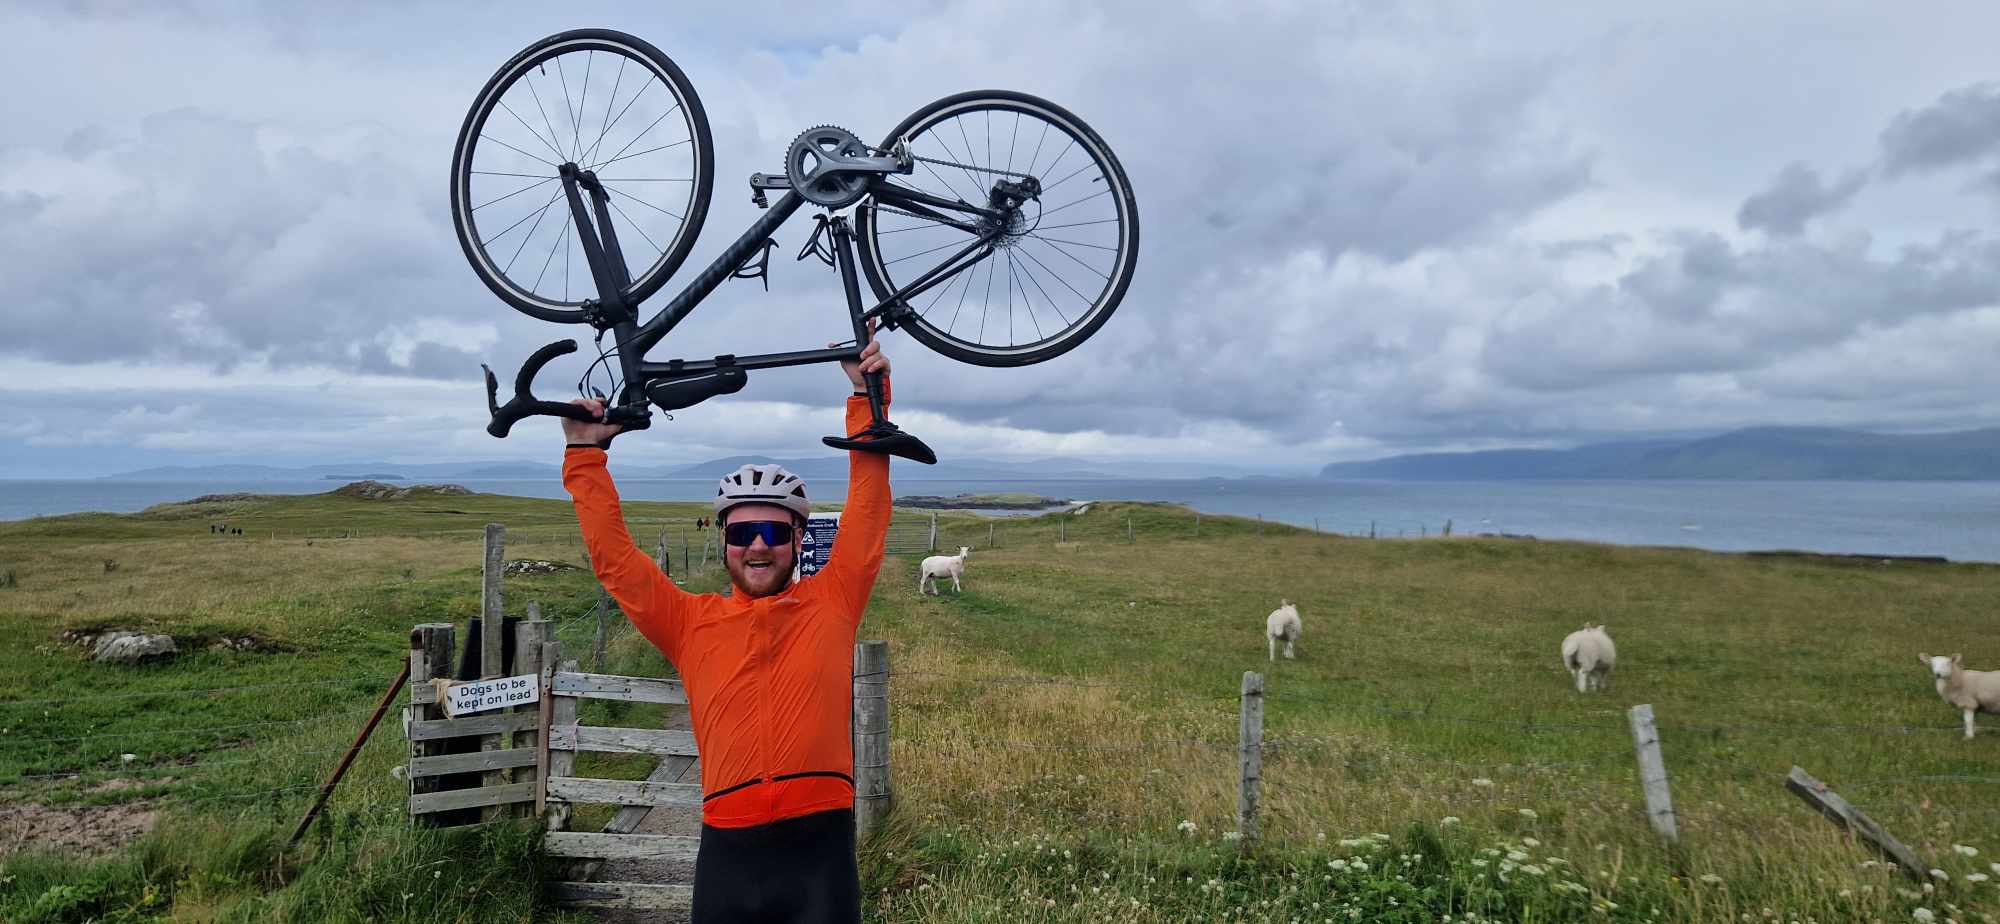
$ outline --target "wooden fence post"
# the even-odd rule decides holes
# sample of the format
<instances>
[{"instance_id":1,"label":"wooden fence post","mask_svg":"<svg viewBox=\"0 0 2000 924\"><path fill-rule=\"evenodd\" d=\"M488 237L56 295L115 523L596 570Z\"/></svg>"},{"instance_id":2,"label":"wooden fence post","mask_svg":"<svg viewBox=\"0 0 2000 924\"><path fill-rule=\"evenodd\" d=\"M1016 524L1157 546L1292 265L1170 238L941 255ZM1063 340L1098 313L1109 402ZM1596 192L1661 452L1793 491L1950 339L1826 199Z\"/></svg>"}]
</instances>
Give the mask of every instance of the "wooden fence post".
<instances>
[{"instance_id":1,"label":"wooden fence post","mask_svg":"<svg viewBox=\"0 0 2000 924\"><path fill-rule=\"evenodd\" d=\"M1200 513L1196 513L1194 527L1194 536L1198 539L1200 535L1201 517Z\"/></svg>"},{"instance_id":2,"label":"wooden fence post","mask_svg":"<svg viewBox=\"0 0 2000 924\"><path fill-rule=\"evenodd\" d=\"M1132 517L1128 514L1127 520L1128 530L1128 543L1132 543L1136 541L1135 536Z\"/></svg>"},{"instance_id":3,"label":"wooden fence post","mask_svg":"<svg viewBox=\"0 0 2000 924\"><path fill-rule=\"evenodd\" d=\"M606 639L606 623L609 606L609 593L600 587L598 600L594 611L595 617L595 629L593 653L593 672L601 672L604 663Z\"/></svg>"},{"instance_id":4,"label":"wooden fence post","mask_svg":"<svg viewBox=\"0 0 2000 924\"><path fill-rule=\"evenodd\" d=\"M995 542L995 523L989 523L988 547L990 548L994 546Z\"/></svg>"},{"instance_id":5,"label":"wooden fence post","mask_svg":"<svg viewBox=\"0 0 2000 924\"><path fill-rule=\"evenodd\" d=\"M1370 519L1369 538L1372 540L1376 538L1376 521Z\"/></svg>"},{"instance_id":6,"label":"wooden fence post","mask_svg":"<svg viewBox=\"0 0 2000 924\"><path fill-rule=\"evenodd\" d=\"M1851 834L1867 841L1872 848L1896 865L1905 875L1920 883L1927 882L1926 864L1909 848L1890 835L1865 814L1799 767L1793 766L1785 782L1786 788Z\"/></svg>"},{"instance_id":7,"label":"wooden fence post","mask_svg":"<svg viewBox=\"0 0 2000 924\"><path fill-rule=\"evenodd\" d=\"M667 527L663 525L656 548L655 560L662 573L671 576L671 562L668 549L668 532Z\"/></svg>"},{"instance_id":8,"label":"wooden fence post","mask_svg":"<svg viewBox=\"0 0 2000 924\"><path fill-rule=\"evenodd\" d=\"M553 698L549 714L550 738L556 728L574 727L577 723L578 699L573 696L554 696L552 688L544 693ZM573 749L552 750L547 757L547 771L543 779L573 776L576 753ZM546 803L544 815L547 830L555 831L567 830L571 809L569 802ZM575 672L580 668L575 660L562 660L560 656L560 642L554 642L544 649L544 663L553 663L558 671Z\"/></svg>"},{"instance_id":9,"label":"wooden fence post","mask_svg":"<svg viewBox=\"0 0 2000 924\"><path fill-rule=\"evenodd\" d=\"M504 567L505 526L497 523L485 525L481 633L481 662L480 679L489 680L506 676L507 665L503 661L505 622L502 591ZM481 787L506 786L509 774L505 769L484 771ZM480 737L480 750L484 752L506 749L502 734L489 734ZM482 809L481 820L490 821L505 817L509 810L503 805L493 805Z\"/></svg>"},{"instance_id":10,"label":"wooden fence post","mask_svg":"<svg viewBox=\"0 0 2000 924\"><path fill-rule=\"evenodd\" d=\"M933 513L930 517L928 543L929 547L929 551L935 552L937 549L937 515Z\"/></svg>"},{"instance_id":11,"label":"wooden fence post","mask_svg":"<svg viewBox=\"0 0 2000 924\"><path fill-rule=\"evenodd\" d=\"M454 625L448 622L416 625L411 632L409 653L410 673L407 685L410 689L429 685L433 677L453 677ZM403 716L405 737L409 740L409 731L414 722L443 718L443 708L438 705L423 706L411 704L404 707ZM408 740L407 754L410 759L443 754L444 741ZM410 796L437 791L438 777L420 777L407 773L408 766L406 762L407 791ZM412 827L420 823L417 819L436 817L411 814Z\"/></svg>"},{"instance_id":12,"label":"wooden fence post","mask_svg":"<svg viewBox=\"0 0 2000 924\"><path fill-rule=\"evenodd\" d=\"M1628 717L1634 741L1639 772L1650 824L1657 834L1670 841L1677 841L1678 837L1676 817L1672 805L1669 782L1660 748L1660 741L1651 704L1642 704L1629 708Z\"/></svg>"},{"instance_id":13,"label":"wooden fence post","mask_svg":"<svg viewBox=\"0 0 2000 924\"><path fill-rule=\"evenodd\" d=\"M889 654L887 641L859 641L855 645L853 676L853 715L852 722L857 838L866 838L888 814L893 804L889 762Z\"/></svg>"},{"instance_id":14,"label":"wooden fence post","mask_svg":"<svg viewBox=\"0 0 2000 924\"><path fill-rule=\"evenodd\" d=\"M1257 812L1261 789L1261 748L1263 732L1263 676L1255 672L1245 672L1242 679L1239 733L1239 785L1237 809L1237 827L1241 850L1248 851L1254 847L1259 837Z\"/></svg>"},{"instance_id":15,"label":"wooden fence post","mask_svg":"<svg viewBox=\"0 0 2000 924\"><path fill-rule=\"evenodd\" d=\"M1260 537L1264 535L1264 519L1262 515L1258 513L1257 518L1258 522L1257 527L1257 535Z\"/></svg>"},{"instance_id":16,"label":"wooden fence post","mask_svg":"<svg viewBox=\"0 0 2000 924\"><path fill-rule=\"evenodd\" d=\"M552 639L551 624L543 619L538 600L528 603L528 618L515 626L515 662L512 669L514 675L531 674L542 675L543 645ZM538 703L513 708L515 712L538 714L538 730L515 732L512 743L515 748L540 748L539 716L543 707ZM538 766L515 768L512 772L512 783L539 782ZM525 817L531 810L529 803L516 803L508 807L512 815ZM544 691L539 695L544 697L548 694Z\"/></svg>"},{"instance_id":17,"label":"wooden fence post","mask_svg":"<svg viewBox=\"0 0 2000 924\"><path fill-rule=\"evenodd\" d=\"M1059 544L1066 543L1066 527L1067 517L1058 520L1059 530L1059 535L1058 540Z\"/></svg>"}]
</instances>

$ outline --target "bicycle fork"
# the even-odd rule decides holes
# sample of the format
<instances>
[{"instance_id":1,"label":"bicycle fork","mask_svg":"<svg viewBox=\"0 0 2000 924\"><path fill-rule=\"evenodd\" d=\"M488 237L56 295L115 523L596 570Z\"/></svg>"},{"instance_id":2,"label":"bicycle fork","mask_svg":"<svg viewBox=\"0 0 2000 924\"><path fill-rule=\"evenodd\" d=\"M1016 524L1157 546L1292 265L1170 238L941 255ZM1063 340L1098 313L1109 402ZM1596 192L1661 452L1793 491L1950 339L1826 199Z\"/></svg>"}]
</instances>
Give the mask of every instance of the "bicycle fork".
<instances>
[{"instance_id":1,"label":"bicycle fork","mask_svg":"<svg viewBox=\"0 0 2000 924\"><path fill-rule=\"evenodd\" d=\"M861 433L845 437L826 437L821 441L832 448L889 453L927 464L935 464L935 453L918 438L903 431L887 420L883 408L882 375L878 372L864 372L863 377L871 411L871 425ZM825 219L825 229L832 237L832 247L850 315L857 352L865 348L872 338L858 283L853 235L845 216L836 215Z\"/></svg>"}]
</instances>

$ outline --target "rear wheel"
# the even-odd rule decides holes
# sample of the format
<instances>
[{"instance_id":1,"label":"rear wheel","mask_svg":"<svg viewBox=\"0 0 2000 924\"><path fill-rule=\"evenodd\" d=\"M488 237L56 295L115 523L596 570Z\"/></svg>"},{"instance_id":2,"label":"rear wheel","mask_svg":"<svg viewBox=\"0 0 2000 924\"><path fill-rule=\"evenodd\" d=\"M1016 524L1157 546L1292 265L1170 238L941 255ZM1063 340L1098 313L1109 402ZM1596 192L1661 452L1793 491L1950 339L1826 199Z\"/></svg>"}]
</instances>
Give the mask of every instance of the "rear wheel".
<instances>
[{"instance_id":1,"label":"rear wheel","mask_svg":"<svg viewBox=\"0 0 2000 924\"><path fill-rule=\"evenodd\" d=\"M984 208L991 203L996 183L1038 180L1041 194L1010 214L990 254L946 283L910 299L914 316L905 325L916 340L956 360L987 366L1019 366L1045 361L1076 347L1100 328L1122 300L1136 264L1139 228L1134 199L1123 167L1095 131L1067 110L1029 94L991 90L962 93L939 100L907 117L878 147L886 151L903 141L918 160L914 173L889 182ZM880 299L927 274L976 238L965 222L944 223L869 197L857 208L856 225L861 268Z\"/></svg>"},{"instance_id":2,"label":"rear wheel","mask_svg":"<svg viewBox=\"0 0 2000 924\"><path fill-rule=\"evenodd\" d=\"M452 217L461 244L476 274L502 301L531 316L555 322L582 322L584 299L597 297L558 174L564 163L594 171L609 194L611 223L632 279L621 291L631 305L655 293L684 261L705 220L714 172L711 136L703 108L687 78L671 60L649 43L616 30L582 29L550 36L521 51L491 78L468 113L455 146L450 195Z\"/></svg>"}]
</instances>

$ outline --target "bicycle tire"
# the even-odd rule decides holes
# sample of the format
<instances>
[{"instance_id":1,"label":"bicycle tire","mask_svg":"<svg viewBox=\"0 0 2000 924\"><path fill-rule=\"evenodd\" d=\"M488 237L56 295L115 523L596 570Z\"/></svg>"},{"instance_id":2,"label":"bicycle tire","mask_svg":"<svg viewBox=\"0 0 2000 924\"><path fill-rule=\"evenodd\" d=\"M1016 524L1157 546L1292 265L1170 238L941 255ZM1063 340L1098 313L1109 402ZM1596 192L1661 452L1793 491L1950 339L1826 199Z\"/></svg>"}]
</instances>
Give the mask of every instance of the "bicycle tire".
<instances>
[{"instance_id":1,"label":"bicycle tire","mask_svg":"<svg viewBox=\"0 0 2000 924\"><path fill-rule=\"evenodd\" d=\"M1006 111L1030 114L1062 128L1074 141L1083 145L1113 192L1117 213L1116 252L1113 270L1101 292L1082 316L1055 334L1023 344L994 345L958 336L921 313L904 325L914 339L936 352L966 363L994 367L1012 367L1042 362L1072 350L1100 330L1123 300L1135 269L1139 242L1139 221L1130 182L1115 155L1097 132L1070 111L1039 97L1014 91L975 90L944 97L915 111L887 135L879 149L886 150L956 116L981 111ZM856 210L857 242L863 272L876 296L886 299L898 289L883 257L882 234L896 232L882 230L873 197ZM985 259L998 260L998 251ZM989 287L994 269L988 268Z\"/></svg>"},{"instance_id":2,"label":"bicycle tire","mask_svg":"<svg viewBox=\"0 0 2000 924\"><path fill-rule=\"evenodd\" d=\"M558 323L584 323L583 299L552 299L520 286L489 255L479 236L471 193L472 161L487 121L515 81L546 61L575 51L603 51L637 61L666 87L684 113L693 160L689 204L674 239L650 265L638 271L631 283L620 290L628 306L635 306L659 290L687 258L704 223L712 193L715 169L711 133L702 105L689 80L674 61L650 43L626 33L605 29L577 29L551 35L524 48L492 75L469 110L455 144L451 175L450 206L456 235L476 276L505 303L529 316ZM614 85L612 103L619 95Z\"/></svg>"}]
</instances>

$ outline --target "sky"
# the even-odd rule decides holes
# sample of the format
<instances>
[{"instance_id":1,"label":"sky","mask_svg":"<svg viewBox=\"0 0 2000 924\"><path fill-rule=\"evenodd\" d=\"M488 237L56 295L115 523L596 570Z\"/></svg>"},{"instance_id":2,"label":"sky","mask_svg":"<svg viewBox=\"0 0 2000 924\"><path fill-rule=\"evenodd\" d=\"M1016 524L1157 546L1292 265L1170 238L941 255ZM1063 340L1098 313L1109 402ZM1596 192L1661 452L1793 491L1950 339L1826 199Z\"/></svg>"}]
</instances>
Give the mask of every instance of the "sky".
<instances>
[{"instance_id":1,"label":"sky","mask_svg":"<svg viewBox=\"0 0 2000 924\"><path fill-rule=\"evenodd\" d=\"M0 477L82 477L165 464L557 460L562 437L553 419L530 419L505 440L487 436L481 362L509 377L530 351L580 330L520 316L479 283L456 242L446 198L453 141L475 95L506 59L542 36L587 25L629 31L666 51L688 76L709 117L718 168L708 221L683 275L706 263L755 218L747 176L782 169L784 147L805 128L830 122L872 140L929 101L966 89L1007 88L1050 98L1092 125L1123 163L1136 198L1143 240L1131 289L1107 325L1075 351L1029 367L963 365L892 332L896 420L946 457L1195 463L1292 474L1400 452L1558 446L1776 424L1925 432L2000 424L2000 70L1990 53L2000 8L1990 3L1771 2L999 2L664 4L27 2L0 5L8 115L0 136ZM754 373L744 391L677 412L616 446L632 464L678 464L738 453L816 455L849 385L831 365ZM769 285L727 281L651 358L811 349L846 336L838 278L817 263L790 260L811 226L802 214L778 231ZM582 359L543 377L543 396L571 398Z\"/></svg>"}]
</instances>

